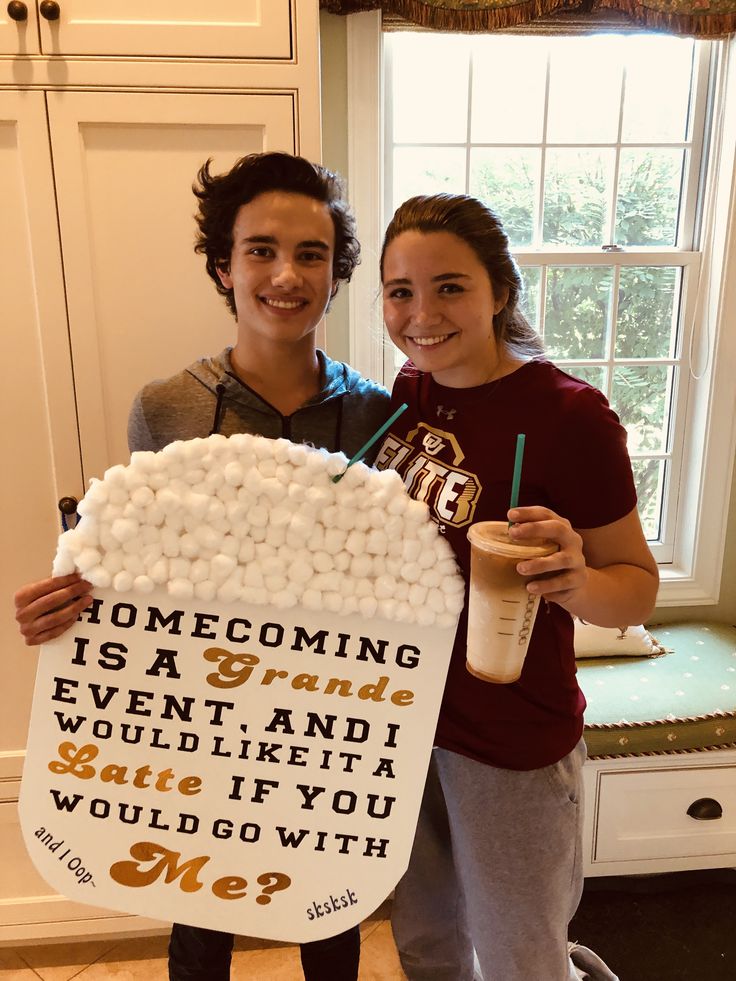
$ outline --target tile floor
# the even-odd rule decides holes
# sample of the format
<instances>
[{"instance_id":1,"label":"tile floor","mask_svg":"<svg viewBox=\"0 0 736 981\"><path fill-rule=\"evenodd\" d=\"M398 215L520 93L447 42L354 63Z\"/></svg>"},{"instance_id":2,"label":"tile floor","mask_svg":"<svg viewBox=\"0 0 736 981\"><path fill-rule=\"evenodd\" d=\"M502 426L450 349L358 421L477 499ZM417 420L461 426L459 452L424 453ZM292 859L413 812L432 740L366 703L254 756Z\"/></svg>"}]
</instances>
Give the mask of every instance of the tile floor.
<instances>
[{"instance_id":1,"label":"tile floor","mask_svg":"<svg viewBox=\"0 0 736 981\"><path fill-rule=\"evenodd\" d=\"M83 981L167 981L166 953L168 936L135 939L45 944L0 948L0 981L69 981L73 978ZM237 938L231 974L232 981L302 981L298 947L267 941ZM388 920L389 909L387 902L361 925L362 948L359 981L404 981L405 976L400 967Z\"/></svg>"}]
</instances>

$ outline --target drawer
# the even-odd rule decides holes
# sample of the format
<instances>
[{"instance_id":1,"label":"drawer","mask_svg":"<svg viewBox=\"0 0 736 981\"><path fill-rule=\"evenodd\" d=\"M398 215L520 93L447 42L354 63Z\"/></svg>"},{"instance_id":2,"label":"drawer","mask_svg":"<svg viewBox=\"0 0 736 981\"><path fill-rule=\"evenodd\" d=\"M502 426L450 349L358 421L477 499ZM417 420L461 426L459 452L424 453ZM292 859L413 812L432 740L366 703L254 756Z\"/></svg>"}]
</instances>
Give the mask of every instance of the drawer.
<instances>
[{"instance_id":1,"label":"drawer","mask_svg":"<svg viewBox=\"0 0 736 981\"><path fill-rule=\"evenodd\" d=\"M625 771L602 771L599 776L594 855L595 862L608 862L705 856L736 856L736 766L683 766L675 768L656 768ZM693 802L706 798L719 802L723 816L711 820L697 819L687 813Z\"/></svg>"}]
</instances>

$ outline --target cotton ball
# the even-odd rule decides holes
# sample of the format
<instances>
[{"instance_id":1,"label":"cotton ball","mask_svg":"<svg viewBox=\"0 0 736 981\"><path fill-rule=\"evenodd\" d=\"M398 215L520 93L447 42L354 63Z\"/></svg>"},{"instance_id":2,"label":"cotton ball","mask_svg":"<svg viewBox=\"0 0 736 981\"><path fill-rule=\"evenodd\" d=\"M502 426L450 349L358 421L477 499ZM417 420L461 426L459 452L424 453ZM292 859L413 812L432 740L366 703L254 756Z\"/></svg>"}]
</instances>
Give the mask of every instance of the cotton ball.
<instances>
[{"instance_id":1,"label":"cotton ball","mask_svg":"<svg viewBox=\"0 0 736 981\"><path fill-rule=\"evenodd\" d=\"M417 563L413 563L404 563L401 569L401 578L405 581L411 584L412 583L418 582L422 571Z\"/></svg>"},{"instance_id":2,"label":"cotton ball","mask_svg":"<svg viewBox=\"0 0 736 981\"><path fill-rule=\"evenodd\" d=\"M218 501L226 505L237 500L238 489L228 484L223 484L218 487L216 492Z\"/></svg>"},{"instance_id":3,"label":"cotton ball","mask_svg":"<svg viewBox=\"0 0 736 981\"><path fill-rule=\"evenodd\" d=\"M139 555L143 548L144 543L140 535L138 535L122 544L122 551L128 555Z\"/></svg>"},{"instance_id":4,"label":"cotton ball","mask_svg":"<svg viewBox=\"0 0 736 981\"><path fill-rule=\"evenodd\" d=\"M367 479L370 474L370 470L364 463L358 462L349 467L339 483L340 485L351 489L360 487L366 483Z\"/></svg>"},{"instance_id":5,"label":"cotton ball","mask_svg":"<svg viewBox=\"0 0 736 981\"><path fill-rule=\"evenodd\" d=\"M359 611L362 616L370 619L376 615L378 608L378 602L374 596L367 596L361 598L358 602Z\"/></svg>"},{"instance_id":6,"label":"cotton ball","mask_svg":"<svg viewBox=\"0 0 736 981\"><path fill-rule=\"evenodd\" d=\"M375 595L379 600L383 599L387 599L393 596L395 592L396 583L394 578L389 575L385 574L377 577L374 585Z\"/></svg>"},{"instance_id":7,"label":"cotton ball","mask_svg":"<svg viewBox=\"0 0 736 981\"><path fill-rule=\"evenodd\" d=\"M96 482L86 493L82 499L78 504L76 509L79 517L85 517L99 514L108 502L108 496L107 489L102 486L99 482Z\"/></svg>"},{"instance_id":8,"label":"cotton ball","mask_svg":"<svg viewBox=\"0 0 736 981\"><path fill-rule=\"evenodd\" d=\"M271 511L269 524L271 528L278 528L285 527L291 521L292 513L289 507L283 506L276 506Z\"/></svg>"},{"instance_id":9,"label":"cotton ball","mask_svg":"<svg viewBox=\"0 0 736 981\"><path fill-rule=\"evenodd\" d=\"M363 554L366 550L366 543L367 539L365 534L355 530L351 530L347 536L345 544L345 548L351 555L356 556Z\"/></svg>"},{"instance_id":10,"label":"cotton ball","mask_svg":"<svg viewBox=\"0 0 736 981\"><path fill-rule=\"evenodd\" d=\"M257 463L258 470L262 477L275 477L278 464L272 457L265 457L258 460L258 465Z\"/></svg>"},{"instance_id":11,"label":"cotton ball","mask_svg":"<svg viewBox=\"0 0 736 981\"><path fill-rule=\"evenodd\" d=\"M129 493L126 487L113 486L109 488L108 495L108 503L116 507L121 508L129 499Z\"/></svg>"},{"instance_id":12,"label":"cotton ball","mask_svg":"<svg viewBox=\"0 0 736 981\"><path fill-rule=\"evenodd\" d=\"M465 584L463 578L456 573L452 576L443 579L440 587L445 595L453 595L464 594L465 590Z\"/></svg>"},{"instance_id":13,"label":"cotton ball","mask_svg":"<svg viewBox=\"0 0 736 981\"><path fill-rule=\"evenodd\" d=\"M437 568L434 566L431 568L423 570L420 576L419 581L421 584L431 589L439 586L442 580L442 577Z\"/></svg>"},{"instance_id":14,"label":"cotton ball","mask_svg":"<svg viewBox=\"0 0 736 981\"><path fill-rule=\"evenodd\" d=\"M263 554L260 560L260 567L264 575L286 575L287 565L285 559L274 550L268 554Z\"/></svg>"},{"instance_id":15,"label":"cotton ball","mask_svg":"<svg viewBox=\"0 0 736 981\"><path fill-rule=\"evenodd\" d=\"M382 530L372 529L365 537L365 551L373 555L386 555L388 550L388 540L386 534Z\"/></svg>"},{"instance_id":16,"label":"cotton ball","mask_svg":"<svg viewBox=\"0 0 736 981\"><path fill-rule=\"evenodd\" d=\"M287 590L288 582L286 575L264 575L264 584L266 588L272 596L279 592Z\"/></svg>"},{"instance_id":17,"label":"cotton ball","mask_svg":"<svg viewBox=\"0 0 736 981\"><path fill-rule=\"evenodd\" d=\"M52 576L57 577L65 576L71 574L76 571L75 562L70 552L58 550L52 564Z\"/></svg>"},{"instance_id":18,"label":"cotton ball","mask_svg":"<svg viewBox=\"0 0 736 981\"><path fill-rule=\"evenodd\" d=\"M328 456L324 468L329 477L338 476L336 475L341 474L347 469L348 459L343 453L335 453Z\"/></svg>"},{"instance_id":19,"label":"cotton ball","mask_svg":"<svg viewBox=\"0 0 736 981\"><path fill-rule=\"evenodd\" d=\"M227 518L227 513L225 504L217 498L211 498L204 518L211 524L214 524L222 520Z\"/></svg>"},{"instance_id":20,"label":"cotton ball","mask_svg":"<svg viewBox=\"0 0 736 981\"><path fill-rule=\"evenodd\" d=\"M106 553L112 552L116 552L120 550L120 544L111 534L108 526L101 526L95 543L100 549Z\"/></svg>"},{"instance_id":21,"label":"cotton ball","mask_svg":"<svg viewBox=\"0 0 736 981\"><path fill-rule=\"evenodd\" d=\"M325 528L320 524L315 524L306 543L306 547L312 552L321 551L325 551Z\"/></svg>"},{"instance_id":22,"label":"cotton ball","mask_svg":"<svg viewBox=\"0 0 736 981\"><path fill-rule=\"evenodd\" d=\"M340 572L345 572L350 566L352 556L346 551L339 551L334 557L333 563L336 570Z\"/></svg>"},{"instance_id":23,"label":"cotton ball","mask_svg":"<svg viewBox=\"0 0 736 981\"><path fill-rule=\"evenodd\" d=\"M154 491L158 491L164 488L168 485L170 478L168 474L162 470L156 470L151 473L149 477L148 484Z\"/></svg>"},{"instance_id":24,"label":"cotton ball","mask_svg":"<svg viewBox=\"0 0 736 981\"><path fill-rule=\"evenodd\" d=\"M112 585L115 590L119 592L129 592L132 588L134 576L126 570L121 570L112 577Z\"/></svg>"},{"instance_id":25,"label":"cotton ball","mask_svg":"<svg viewBox=\"0 0 736 981\"><path fill-rule=\"evenodd\" d=\"M210 566L209 561L201 558L196 558L190 563L188 577L193 584L204 581L209 578Z\"/></svg>"},{"instance_id":26,"label":"cotton ball","mask_svg":"<svg viewBox=\"0 0 736 981\"><path fill-rule=\"evenodd\" d=\"M397 604L394 619L400 622L410 623L415 621L415 615L413 610L407 601L402 601Z\"/></svg>"},{"instance_id":27,"label":"cotton ball","mask_svg":"<svg viewBox=\"0 0 736 981\"><path fill-rule=\"evenodd\" d=\"M190 467L184 472L184 479L192 488L203 483L207 472L199 467L195 468Z\"/></svg>"},{"instance_id":28,"label":"cotton ball","mask_svg":"<svg viewBox=\"0 0 736 981\"><path fill-rule=\"evenodd\" d=\"M186 533L180 536L179 545L180 554L188 559L196 558L200 552L200 544L192 533Z\"/></svg>"},{"instance_id":29,"label":"cotton ball","mask_svg":"<svg viewBox=\"0 0 736 981\"><path fill-rule=\"evenodd\" d=\"M238 487L242 486L244 477L244 469L240 462L234 461L226 464L224 468L224 478L227 484L233 487Z\"/></svg>"},{"instance_id":30,"label":"cotton ball","mask_svg":"<svg viewBox=\"0 0 736 981\"><path fill-rule=\"evenodd\" d=\"M87 547L77 554L75 560L75 564L78 570L83 574L101 564L101 556L99 551L95 548Z\"/></svg>"},{"instance_id":31,"label":"cotton ball","mask_svg":"<svg viewBox=\"0 0 736 981\"><path fill-rule=\"evenodd\" d=\"M266 589L262 587L256 587L244 586L241 592L241 599L244 603L258 605L268 605L270 598Z\"/></svg>"},{"instance_id":32,"label":"cotton ball","mask_svg":"<svg viewBox=\"0 0 736 981\"><path fill-rule=\"evenodd\" d=\"M384 599L381 599L378 605L378 614L383 618L389 620L394 620L396 617L396 609L398 604L396 600L392 598L388 598Z\"/></svg>"},{"instance_id":33,"label":"cotton ball","mask_svg":"<svg viewBox=\"0 0 736 981\"><path fill-rule=\"evenodd\" d=\"M239 598L242 590L242 577L236 575L232 575L217 589L217 599L224 602L233 602Z\"/></svg>"},{"instance_id":34,"label":"cotton ball","mask_svg":"<svg viewBox=\"0 0 736 981\"><path fill-rule=\"evenodd\" d=\"M194 533L194 537L199 543L201 548L205 549L214 550L218 549L224 537L208 525L204 524L198 527Z\"/></svg>"},{"instance_id":35,"label":"cotton ball","mask_svg":"<svg viewBox=\"0 0 736 981\"><path fill-rule=\"evenodd\" d=\"M295 592L290 589L283 589L277 591L272 594L272 602L274 606L280 609L284 609L291 608L297 605L298 600Z\"/></svg>"},{"instance_id":36,"label":"cotton ball","mask_svg":"<svg viewBox=\"0 0 736 981\"><path fill-rule=\"evenodd\" d=\"M123 558L123 569L131 573L134 577L142 574L146 571L144 563L139 552L135 554L125 554Z\"/></svg>"},{"instance_id":37,"label":"cotton ball","mask_svg":"<svg viewBox=\"0 0 736 981\"><path fill-rule=\"evenodd\" d=\"M441 613L445 611L445 598L441 590L437 588L431 588L428 590L426 602L427 607L436 613Z\"/></svg>"},{"instance_id":38,"label":"cotton ball","mask_svg":"<svg viewBox=\"0 0 736 981\"><path fill-rule=\"evenodd\" d=\"M416 538L407 538L402 541L401 555L405 562L410 563L417 562L422 551L422 546L420 541Z\"/></svg>"},{"instance_id":39,"label":"cotton ball","mask_svg":"<svg viewBox=\"0 0 736 981\"><path fill-rule=\"evenodd\" d=\"M326 611L337 614L342 612L343 606L343 596L338 592L328 592L323 595L323 604Z\"/></svg>"},{"instance_id":40,"label":"cotton ball","mask_svg":"<svg viewBox=\"0 0 736 981\"><path fill-rule=\"evenodd\" d=\"M402 516L406 513L411 500L407 495L405 490L402 484L401 493L397 492L390 497L386 504L386 509L387 513L393 516Z\"/></svg>"},{"instance_id":41,"label":"cotton ball","mask_svg":"<svg viewBox=\"0 0 736 981\"><path fill-rule=\"evenodd\" d=\"M130 466L139 471L147 474L156 468L158 460L157 455L152 451L135 451L131 454L130 461Z\"/></svg>"},{"instance_id":42,"label":"cotton ball","mask_svg":"<svg viewBox=\"0 0 736 981\"><path fill-rule=\"evenodd\" d=\"M390 542L391 540L400 541L406 533L406 529L402 518L396 515L387 515L384 525L384 529Z\"/></svg>"},{"instance_id":43,"label":"cotton ball","mask_svg":"<svg viewBox=\"0 0 736 981\"><path fill-rule=\"evenodd\" d=\"M353 556L350 565L350 571L351 575L357 578L364 578L370 575L372 568L372 560L370 556L365 554L361 554Z\"/></svg>"},{"instance_id":44,"label":"cotton ball","mask_svg":"<svg viewBox=\"0 0 736 981\"><path fill-rule=\"evenodd\" d=\"M183 533L185 528L186 515L182 512L171 514L166 516L163 527L179 535Z\"/></svg>"},{"instance_id":45,"label":"cotton ball","mask_svg":"<svg viewBox=\"0 0 736 981\"><path fill-rule=\"evenodd\" d=\"M212 580L219 584L223 583L233 572L237 565L237 560L235 556L218 553L212 559L210 563Z\"/></svg>"},{"instance_id":46,"label":"cotton ball","mask_svg":"<svg viewBox=\"0 0 736 981\"><path fill-rule=\"evenodd\" d=\"M314 569L311 563L303 558L299 558L290 564L287 570L288 579L293 583L302 586L311 580L314 574Z\"/></svg>"},{"instance_id":47,"label":"cotton ball","mask_svg":"<svg viewBox=\"0 0 736 981\"><path fill-rule=\"evenodd\" d=\"M138 593L145 594L151 593L155 587L153 580L148 575L139 575L134 578L133 583L133 591Z\"/></svg>"},{"instance_id":48,"label":"cotton ball","mask_svg":"<svg viewBox=\"0 0 736 981\"><path fill-rule=\"evenodd\" d=\"M360 612L359 611L359 599L355 596L352 595L343 597L343 604L341 612L344 616Z\"/></svg>"},{"instance_id":49,"label":"cotton ball","mask_svg":"<svg viewBox=\"0 0 736 981\"><path fill-rule=\"evenodd\" d=\"M169 580L167 587L167 591L169 595L177 599L190 599L194 594L194 587L190 579L174 578Z\"/></svg>"},{"instance_id":50,"label":"cotton ball","mask_svg":"<svg viewBox=\"0 0 736 981\"><path fill-rule=\"evenodd\" d=\"M85 579L97 588L109 588L112 582L112 576L101 564L85 573Z\"/></svg>"},{"instance_id":51,"label":"cotton ball","mask_svg":"<svg viewBox=\"0 0 736 981\"><path fill-rule=\"evenodd\" d=\"M240 541L231 535L225 535L221 544L221 551L223 555L235 557L236 561L240 547Z\"/></svg>"},{"instance_id":52,"label":"cotton ball","mask_svg":"<svg viewBox=\"0 0 736 981\"><path fill-rule=\"evenodd\" d=\"M287 486L287 492L286 496L290 509L295 510L306 502L306 495L307 489L304 485L297 482L291 481Z\"/></svg>"},{"instance_id":53,"label":"cotton ball","mask_svg":"<svg viewBox=\"0 0 736 981\"><path fill-rule=\"evenodd\" d=\"M313 589L321 591L323 593L339 591L341 583L341 577L338 572L334 571L323 573L316 573L312 580L311 585Z\"/></svg>"},{"instance_id":54,"label":"cotton ball","mask_svg":"<svg viewBox=\"0 0 736 981\"><path fill-rule=\"evenodd\" d=\"M145 519L146 524L154 527L163 525L165 518L165 513L158 503L154 501L153 503L144 509Z\"/></svg>"},{"instance_id":55,"label":"cotton ball","mask_svg":"<svg viewBox=\"0 0 736 981\"><path fill-rule=\"evenodd\" d=\"M290 463L287 462L278 464L275 472L274 479L278 480L283 486L288 488L291 484L294 472L293 466Z\"/></svg>"},{"instance_id":56,"label":"cotton ball","mask_svg":"<svg viewBox=\"0 0 736 981\"><path fill-rule=\"evenodd\" d=\"M242 522L247 522L249 509L245 502L237 499L226 504L226 512L227 518L231 525L237 525Z\"/></svg>"},{"instance_id":57,"label":"cotton ball","mask_svg":"<svg viewBox=\"0 0 736 981\"><path fill-rule=\"evenodd\" d=\"M196 598L207 603L211 602L215 599L217 590L215 583L210 580L204 580L193 584L193 593Z\"/></svg>"},{"instance_id":58,"label":"cotton ball","mask_svg":"<svg viewBox=\"0 0 736 981\"><path fill-rule=\"evenodd\" d=\"M415 609L416 617L416 622L421 626L428 627L434 625L436 618L435 612L427 607L423 606Z\"/></svg>"},{"instance_id":59,"label":"cotton ball","mask_svg":"<svg viewBox=\"0 0 736 981\"><path fill-rule=\"evenodd\" d=\"M445 603L447 612L459 615L464 607L464 592L458 592L454 594L449 594L445 593Z\"/></svg>"},{"instance_id":60,"label":"cotton ball","mask_svg":"<svg viewBox=\"0 0 736 981\"><path fill-rule=\"evenodd\" d=\"M355 595L359 598L375 595L375 590L373 581L370 579L359 579L354 580L355 586Z\"/></svg>"},{"instance_id":61,"label":"cotton ball","mask_svg":"<svg viewBox=\"0 0 736 981\"><path fill-rule=\"evenodd\" d=\"M264 540L274 547L279 548L286 542L286 531L285 527L273 527L269 526L265 531Z\"/></svg>"},{"instance_id":62,"label":"cotton ball","mask_svg":"<svg viewBox=\"0 0 736 981\"><path fill-rule=\"evenodd\" d=\"M244 537L239 546L238 557L238 563L241 565L246 565L251 562L252 562L255 556L255 544L251 538Z\"/></svg>"},{"instance_id":63,"label":"cotton ball","mask_svg":"<svg viewBox=\"0 0 736 981\"><path fill-rule=\"evenodd\" d=\"M169 579L168 568L169 563L167 558L163 557L162 558L153 563L149 569L148 574L152 581L157 585L162 585Z\"/></svg>"},{"instance_id":64,"label":"cotton ball","mask_svg":"<svg viewBox=\"0 0 736 981\"><path fill-rule=\"evenodd\" d=\"M410 585L411 584L400 578L396 583L394 595L398 602L399 601L408 600Z\"/></svg>"},{"instance_id":65,"label":"cotton ball","mask_svg":"<svg viewBox=\"0 0 736 981\"><path fill-rule=\"evenodd\" d=\"M355 526L356 511L352 508L338 507L336 522L336 527L347 532L351 531Z\"/></svg>"},{"instance_id":66,"label":"cotton ball","mask_svg":"<svg viewBox=\"0 0 736 981\"><path fill-rule=\"evenodd\" d=\"M322 593L314 589L306 589L303 593L301 599L301 604L307 609L318 611L323 610L323 602Z\"/></svg>"},{"instance_id":67,"label":"cotton ball","mask_svg":"<svg viewBox=\"0 0 736 981\"><path fill-rule=\"evenodd\" d=\"M109 489L113 487L125 487L125 466L118 464L107 469L102 476Z\"/></svg>"},{"instance_id":68,"label":"cotton ball","mask_svg":"<svg viewBox=\"0 0 736 981\"><path fill-rule=\"evenodd\" d=\"M169 562L169 577L172 579L190 579L191 563L188 558L180 557L172 557Z\"/></svg>"},{"instance_id":69,"label":"cotton ball","mask_svg":"<svg viewBox=\"0 0 736 981\"><path fill-rule=\"evenodd\" d=\"M410 587L408 600L412 607L417 608L421 607L426 601L428 592L427 587L423 586L418 582L413 582Z\"/></svg>"},{"instance_id":70,"label":"cotton ball","mask_svg":"<svg viewBox=\"0 0 736 981\"><path fill-rule=\"evenodd\" d=\"M153 542L144 545L141 553L141 557L146 567L148 567L161 558L163 554L163 551L160 542Z\"/></svg>"},{"instance_id":71,"label":"cotton ball","mask_svg":"<svg viewBox=\"0 0 736 981\"><path fill-rule=\"evenodd\" d=\"M287 495L287 485L284 484L275 476L263 478L260 490L262 496L273 505L285 500Z\"/></svg>"},{"instance_id":72,"label":"cotton ball","mask_svg":"<svg viewBox=\"0 0 736 981\"><path fill-rule=\"evenodd\" d=\"M315 551L312 556L312 562L314 569L318 572L326 573L332 571L333 567L333 560L329 553L319 550L321 551Z\"/></svg>"},{"instance_id":73,"label":"cotton ball","mask_svg":"<svg viewBox=\"0 0 736 981\"><path fill-rule=\"evenodd\" d=\"M267 509L261 505L256 505L250 509L249 516L249 520L252 528L265 528L268 524L269 517Z\"/></svg>"},{"instance_id":74,"label":"cotton ball","mask_svg":"<svg viewBox=\"0 0 736 981\"><path fill-rule=\"evenodd\" d=\"M321 515L327 507L334 506L334 497L330 490L326 488L311 486L307 486L305 490L305 502L317 513Z\"/></svg>"},{"instance_id":75,"label":"cotton ball","mask_svg":"<svg viewBox=\"0 0 736 981\"><path fill-rule=\"evenodd\" d=\"M179 497L169 486L165 486L157 491L155 497L156 502L167 516L179 510L183 503Z\"/></svg>"},{"instance_id":76,"label":"cotton ball","mask_svg":"<svg viewBox=\"0 0 736 981\"><path fill-rule=\"evenodd\" d=\"M204 518L208 510L210 503L210 499L208 495L202 493L198 493L193 490L185 495L182 503L187 512L200 520Z\"/></svg>"},{"instance_id":77,"label":"cotton ball","mask_svg":"<svg viewBox=\"0 0 736 981\"><path fill-rule=\"evenodd\" d=\"M266 536L266 527L252 527L250 535L251 539L256 543L265 541Z\"/></svg>"},{"instance_id":78,"label":"cotton ball","mask_svg":"<svg viewBox=\"0 0 736 981\"><path fill-rule=\"evenodd\" d=\"M263 588L264 584L263 570L259 564L253 562L244 568L243 578L243 582L245 586L257 588Z\"/></svg>"},{"instance_id":79,"label":"cotton ball","mask_svg":"<svg viewBox=\"0 0 736 981\"><path fill-rule=\"evenodd\" d=\"M136 467L128 466L125 469L124 480L125 486L130 495L136 490L148 485L148 475Z\"/></svg>"},{"instance_id":80,"label":"cotton ball","mask_svg":"<svg viewBox=\"0 0 736 981\"><path fill-rule=\"evenodd\" d=\"M181 539L178 533L174 530L165 526L161 531L161 541L163 554L170 558L180 555L180 545Z\"/></svg>"}]
</instances>

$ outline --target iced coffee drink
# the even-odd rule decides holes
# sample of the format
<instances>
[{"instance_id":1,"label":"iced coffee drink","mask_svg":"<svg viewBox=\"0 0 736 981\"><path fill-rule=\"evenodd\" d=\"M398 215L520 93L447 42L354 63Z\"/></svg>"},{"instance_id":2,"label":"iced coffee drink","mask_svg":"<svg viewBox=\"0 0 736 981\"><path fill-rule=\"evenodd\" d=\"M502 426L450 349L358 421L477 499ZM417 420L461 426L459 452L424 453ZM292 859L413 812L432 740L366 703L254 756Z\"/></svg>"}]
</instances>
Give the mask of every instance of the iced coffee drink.
<instances>
[{"instance_id":1,"label":"iced coffee drink","mask_svg":"<svg viewBox=\"0 0 736 981\"><path fill-rule=\"evenodd\" d=\"M516 565L522 561L552 554L558 547L555 543L539 539L520 544L509 539L507 522L486 521L473 524L467 533L471 546L471 569L469 599L467 645L467 668L475 676L488 682L511 683L520 677L540 598L527 592L526 585L530 578L517 574Z\"/></svg>"}]
</instances>

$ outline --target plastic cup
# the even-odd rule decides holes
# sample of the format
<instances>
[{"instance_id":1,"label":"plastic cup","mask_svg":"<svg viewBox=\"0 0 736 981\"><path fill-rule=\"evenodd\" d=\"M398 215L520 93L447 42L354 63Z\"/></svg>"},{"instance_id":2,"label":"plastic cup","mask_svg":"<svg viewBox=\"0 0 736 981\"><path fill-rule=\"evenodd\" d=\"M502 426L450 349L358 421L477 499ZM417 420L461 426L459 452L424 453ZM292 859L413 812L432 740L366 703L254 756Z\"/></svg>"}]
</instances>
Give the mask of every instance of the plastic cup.
<instances>
[{"instance_id":1,"label":"plastic cup","mask_svg":"<svg viewBox=\"0 0 736 981\"><path fill-rule=\"evenodd\" d=\"M473 524L467 534L471 547L471 558L466 665L469 672L482 680L497 683L510 683L520 678L539 603L539 597L527 592L526 585L530 577L521 576L516 570L516 565L523 560L550 555L559 549L556 543L541 539L519 544L509 538L507 522L484 521Z\"/></svg>"}]
</instances>

